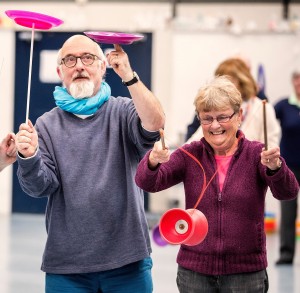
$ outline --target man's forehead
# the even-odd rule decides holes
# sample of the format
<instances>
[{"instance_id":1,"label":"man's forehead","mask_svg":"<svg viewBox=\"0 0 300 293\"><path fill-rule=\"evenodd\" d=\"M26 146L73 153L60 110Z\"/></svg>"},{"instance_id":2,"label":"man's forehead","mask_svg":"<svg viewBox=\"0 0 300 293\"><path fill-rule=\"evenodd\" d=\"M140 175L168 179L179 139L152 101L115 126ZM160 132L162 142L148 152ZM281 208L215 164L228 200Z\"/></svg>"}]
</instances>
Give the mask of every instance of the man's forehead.
<instances>
[{"instance_id":1,"label":"man's forehead","mask_svg":"<svg viewBox=\"0 0 300 293\"><path fill-rule=\"evenodd\" d=\"M96 46L94 42L88 38L83 36L79 36L77 37L71 38L65 42L62 48L62 55L72 54L85 53L95 53L96 49Z\"/></svg>"}]
</instances>

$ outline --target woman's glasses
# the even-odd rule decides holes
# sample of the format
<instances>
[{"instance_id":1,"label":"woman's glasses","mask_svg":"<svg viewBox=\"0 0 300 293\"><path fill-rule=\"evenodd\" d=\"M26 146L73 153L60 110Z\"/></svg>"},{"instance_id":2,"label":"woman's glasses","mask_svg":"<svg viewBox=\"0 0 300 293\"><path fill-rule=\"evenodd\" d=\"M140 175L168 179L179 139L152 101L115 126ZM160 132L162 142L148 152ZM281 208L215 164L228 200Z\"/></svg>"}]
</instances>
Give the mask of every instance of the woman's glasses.
<instances>
[{"instance_id":1,"label":"woman's glasses","mask_svg":"<svg viewBox=\"0 0 300 293\"><path fill-rule=\"evenodd\" d=\"M213 123L214 120L217 120L218 124L219 122L220 124L229 122L230 120L236 113L234 112L233 114L229 116L227 115L221 115L214 118L215 117L208 116L202 119L199 118L200 124L204 125L208 125Z\"/></svg>"}]
</instances>

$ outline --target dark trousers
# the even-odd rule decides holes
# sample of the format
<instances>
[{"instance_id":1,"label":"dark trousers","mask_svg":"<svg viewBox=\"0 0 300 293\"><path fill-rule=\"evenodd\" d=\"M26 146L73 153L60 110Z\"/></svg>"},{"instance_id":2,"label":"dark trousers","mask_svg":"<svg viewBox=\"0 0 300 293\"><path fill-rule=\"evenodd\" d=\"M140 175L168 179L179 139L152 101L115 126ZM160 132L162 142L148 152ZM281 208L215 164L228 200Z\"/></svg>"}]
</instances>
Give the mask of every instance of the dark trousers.
<instances>
[{"instance_id":1,"label":"dark trousers","mask_svg":"<svg viewBox=\"0 0 300 293\"><path fill-rule=\"evenodd\" d=\"M268 292L269 285L267 271L263 270L256 272L244 273L227 275L215 276L204 275L184 268L179 266L177 274L177 285L180 293L230 293L263 293Z\"/></svg>"},{"instance_id":2,"label":"dark trousers","mask_svg":"<svg viewBox=\"0 0 300 293\"><path fill-rule=\"evenodd\" d=\"M289 201L281 201L281 211L280 234L280 255L279 259L286 261L293 261L294 256L295 252L296 236L296 230L297 208L297 198ZM295 170L297 169L290 168L294 173L296 177L299 184L300 184L300 170Z\"/></svg>"}]
</instances>

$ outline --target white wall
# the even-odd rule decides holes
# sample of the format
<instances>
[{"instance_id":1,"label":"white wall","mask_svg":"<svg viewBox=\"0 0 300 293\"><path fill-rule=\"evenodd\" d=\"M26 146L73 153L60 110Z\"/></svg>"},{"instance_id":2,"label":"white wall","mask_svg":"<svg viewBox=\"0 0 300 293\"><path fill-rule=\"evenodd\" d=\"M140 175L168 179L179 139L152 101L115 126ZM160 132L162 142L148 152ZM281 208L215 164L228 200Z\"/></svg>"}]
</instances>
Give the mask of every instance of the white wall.
<instances>
[{"instance_id":1,"label":"white wall","mask_svg":"<svg viewBox=\"0 0 300 293\"><path fill-rule=\"evenodd\" d=\"M240 52L244 55L250 58L253 77L257 78L257 70L260 63L264 65L266 80L266 92L271 103L290 93L292 89L290 75L296 64L300 68L300 43L298 34L276 33L251 33L236 35L229 33L207 33L199 31L186 31L180 30L172 33L172 58L173 62L171 100L170 106L172 110L169 119L171 126L168 133L170 139L174 142L180 141L181 134L186 132L186 125L191 122L194 112L194 108L193 104L194 98L200 86L214 76L214 72L220 62Z\"/></svg>"},{"instance_id":2,"label":"white wall","mask_svg":"<svg viewBox=\"0 0 300 293\"><path fill-rule=\"evenodd\" d=\"M56 31L105 30L133 32L146 31L153 32L153 52L152 89L163 105L167 116L166 136L171 145L180 141L188 123L191 121L194 111L192 103L195 95L201 84L212 76L215 69L219 62L235 53L240 52L250 57L254 71L258 63L262 62L265 66L267 79L267 92L272 102L291 91L289 78L291 68L299 54L298 35L289 33L268 33L270 27L283 31L287 30L287 24L281 21L282 9L280 4L204 4L178 4L177 19L171 21L172 8L170 3L125 3L95 2L84 5L58 2L54 4L34 2L20 3L12 3L3 0L0 4L0 14L2 26L0 24L0 38L1 42L0 61L4 59L3 69L0 75L0 119L1 125L0 132L1 138L8 132L13 129L13 102L14 73L14 30L29 30L16 25L6 17L4 11L14 9L34 11L60 18L65 22L58 28L52 28ZM11 167L0 174L0 213L9 214L11 209ZM151 201L154 210L162 210L167 206L168 196L160 196L156 195ZM290 15L300 15L300 5L290 5ZM233 24L225 30L219 26L229 18L233 19ZM169 191L171 198L175 193L181 197L181 190L177 188L175 192ZM293 22L293 28L297 27L297 22Z\"/></svg>"},{"instance_id":3,"label":"white wall","mask_svg":"<svg viewBox=\"0 0 300 293\"><path fill-rule=\"evenodd\" d=\"M0 66L1 70L0 75L0 141L9 132L13 131L14 95L14 71L13 69L15 65L14 62L14 51L15 45L14 36L10 31L4 30L0 30L1 49L0 54ZM12 165L0 173L0 214L9 214L11 209L12 180Z\"/></svg>"}]
</instances>

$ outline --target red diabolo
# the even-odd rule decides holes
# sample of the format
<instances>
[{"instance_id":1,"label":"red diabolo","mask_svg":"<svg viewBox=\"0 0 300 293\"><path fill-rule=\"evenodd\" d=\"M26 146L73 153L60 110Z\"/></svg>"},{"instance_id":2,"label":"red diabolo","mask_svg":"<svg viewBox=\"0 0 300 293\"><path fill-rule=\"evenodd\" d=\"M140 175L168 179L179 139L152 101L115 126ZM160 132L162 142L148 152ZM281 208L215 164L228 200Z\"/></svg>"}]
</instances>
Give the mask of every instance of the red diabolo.
<instances>
[{"instance_id":1,"label":"red diabolo","mask_svg":"<svg viewBox=\"0 0 300 293\"><path fill-rule=\"evenodd\" d=\"M202 242L205 238L207 234L208 230L208 223L206 218L204 214L200 211L196 209L189 209L185 210L177 208L174 208L164 213L160 221L159 227L160 231L161 237L171 244L183 244L187 245L192 246L196 245Z\"/></svg>"}]
</instances>

